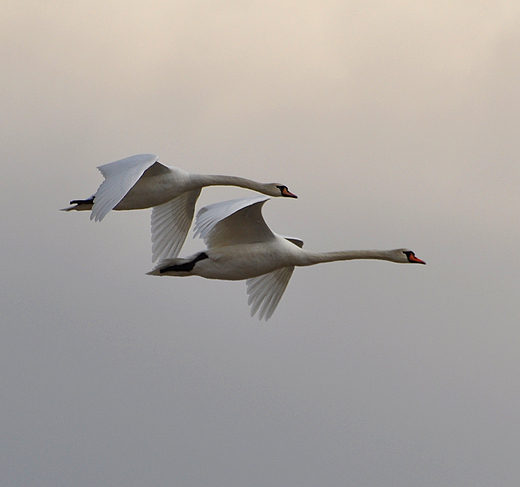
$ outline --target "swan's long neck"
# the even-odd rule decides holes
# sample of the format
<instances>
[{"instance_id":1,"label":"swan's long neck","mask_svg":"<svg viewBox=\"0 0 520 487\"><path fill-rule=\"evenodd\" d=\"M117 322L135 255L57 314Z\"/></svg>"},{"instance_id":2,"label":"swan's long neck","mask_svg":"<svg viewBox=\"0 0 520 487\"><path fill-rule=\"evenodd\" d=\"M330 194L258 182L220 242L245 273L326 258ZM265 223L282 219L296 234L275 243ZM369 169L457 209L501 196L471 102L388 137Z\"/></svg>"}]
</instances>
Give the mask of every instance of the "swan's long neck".
<instances>
[{"instance_id":1,"label":"swan's long neck","mask_svg":"<svg viewBox=\"0 0 520 487\"><path fill-rule=\"evenodd\" d=\"M225 175L214 175L192 174L190 176L190 180L196 187L200 188L210 186L235 186L260 192L264 192L266 187L265 183L261 183L241 177Z\"/></svg>"},{"instance_id":2,"label":"swan's long neck","mask_svg":"<svg viewBox=\"0 0 520 487\"><path fill-rule=\"evenodd\" d=\"M322 263L340 261L364 259L370 259L391 261L396 263L395 255L395 251L381 250L347 250L349 251L317 252L312 252L306 251L301 254L301 263L297 265L306 266Z\"/></svg>"}]
</instances>

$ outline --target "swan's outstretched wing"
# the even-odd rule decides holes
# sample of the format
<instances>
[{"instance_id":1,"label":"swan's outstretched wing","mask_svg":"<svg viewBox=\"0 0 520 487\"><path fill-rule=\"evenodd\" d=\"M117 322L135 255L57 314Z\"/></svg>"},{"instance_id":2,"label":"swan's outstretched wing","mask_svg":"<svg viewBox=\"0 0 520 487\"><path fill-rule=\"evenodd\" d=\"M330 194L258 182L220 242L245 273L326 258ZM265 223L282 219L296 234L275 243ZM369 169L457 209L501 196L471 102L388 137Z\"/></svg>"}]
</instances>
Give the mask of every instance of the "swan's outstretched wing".
<instances>
[{"instance_id":1,"label":"swan's outstretched wing","mask_svg":"<svg viewBox=\"0 0 520 487\"><path fill-rule=\"evenodd\" d=\"M294 270L294 266L289 267L284 267L270 273L246 280L248 299L248 304L251 305L251 317L259 310L259 319L265 318L266 322L272 316L289 282Z\"/></svg>"},{"instance_id":2,"label":"swan's outstretched wing","mask_svg":"<svg viewBox=\"0 0 520 487\"><path fill-rule=\"evenodd\" d=\"M132 156L113 162L98 167L105 179L96 193L90 218L100 222L106 215L110 211L118 204L144 173L148 169L157 162L157 171L168 171L169 169L158 162L158 156L151 154L141 154Z\"/></svg>"},{"instance_id":3,"label":"swan's outstretched wing","mask_svg":"<svg viewBox=\"0 0 520 487\"><path fill-rule=\"evenodd\" d=\"M193 219L196 202L202 190L198 189L192 191L186 192L164 204L154 207L153 206L151 220L152 242L152 262L159 260L169 259L177 257L185 240Z\"/></svg>"},{"instance_id":4,"label":"swan's outstretched wing","mask_svg":"<svg viewBox=\"0 0 520 487\"><path fill-rule=\"evenodd\" d=\"M202 208L197 215L194 230L194 236L200 236L209 248L230 245L259 243L271 240L276 237L266 224L261 212L262 206L270 198L262 195L250 198L244 198L216 203Z\"/></svg>"}]
</instances>

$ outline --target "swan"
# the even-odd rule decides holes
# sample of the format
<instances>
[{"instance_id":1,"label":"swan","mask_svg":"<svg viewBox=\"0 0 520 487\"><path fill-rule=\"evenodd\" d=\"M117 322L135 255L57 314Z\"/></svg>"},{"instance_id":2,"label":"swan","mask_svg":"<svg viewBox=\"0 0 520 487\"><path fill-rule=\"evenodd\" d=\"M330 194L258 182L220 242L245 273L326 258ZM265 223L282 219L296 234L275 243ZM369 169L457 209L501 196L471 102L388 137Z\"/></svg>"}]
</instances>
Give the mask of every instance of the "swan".
<instances>
[{"instance_id":1,"label":"swan","mask_svg":"<svg viewBox=\"0 0 520 487\"><path fill-rule=\"evenodd\" d=\"M158 264L148 275L163 276L188 276L195 275L210 279L231 280L246 280L248 299L252 317L259 310L259 319L265 318L266 322L272 316L286 288L296 266L308 266L320 263L359 259L371 259L384 260L397 263L411 263L426 264L423 260L416 257L414 252L405 248L390 250L352 250L320 253L303 250L303 241L297 238L285 237L273 233L267 225L262 215L262 206L271 198L264 196L257 196L252 198L244 198L216 203L202 208L198 212L194 228L194 236L201 236L208 249L185 258L166 259Z\"/></svg>"},{"instance_id":2,"label":"swan","mask_svg":"<svg viewBox=\"0 0 520 487\"><path fill-rule=\"evenodd\" d=\"M219 185L236 186L253 190L270 196L298 198L285 185L274 183L262 183L235 176L194 174L175 167L165 165L159 162L157 156L152 154L142 154L132 156L97 167L105 178L95 194L86 199L69 201L72 206L62 209L62 211L91 211L90 220L101 221L112 210L132 210L153 207L151 219L152 241L152 261L177 257L185 240L193 219L196 202L203 187Z\"/></svg>"}]
</instances>

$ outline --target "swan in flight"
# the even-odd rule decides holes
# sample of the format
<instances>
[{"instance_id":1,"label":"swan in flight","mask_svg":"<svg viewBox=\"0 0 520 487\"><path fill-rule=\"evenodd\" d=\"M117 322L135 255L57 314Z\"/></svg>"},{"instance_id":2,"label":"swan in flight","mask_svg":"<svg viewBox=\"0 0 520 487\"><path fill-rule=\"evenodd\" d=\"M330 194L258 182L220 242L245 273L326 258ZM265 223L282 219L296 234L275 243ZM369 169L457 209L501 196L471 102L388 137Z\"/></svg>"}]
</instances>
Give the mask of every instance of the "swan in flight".
<instances>
[{"instance_id":1,"label":"swan in flight","mask_svg":"<svg viewBox=\"0 0 520 487\"><path fill-rule=\"evenodd\" d=\"M358 259L371 259L384 260L397 263L411 263L426 264L409 249L381 250L354 250L319 253L303 250L303 240L277 235L270 230L262 216L262 207L269 197L257 196L216 203L205 207L198 212L194 228L195 236L199 235L205 242L207 249L185 258L177 258L164 260L147 274L159 276L188 276L195 275L210 279L233 280L246 280L248 299L252 316L259 310L259 319L265 318L266 322L272 316L286 288L296 266L308 266L320 263Z\"/></svg>"},{"instance_id":2,"label":"swan in flight","mask_svg":"<svg viewBox=\"0 0 520 487\"><path fill-rule=\"evenodd\" d=\"M203 187L219 185L236 186L253 190L269 196L298 198L285 185L274 183L261 183L251 180L234 176L193 174L178 168L164 165L158 161L158 156L151 154L140 154L97 167L105 178L94 195L84 200L72 200L69 208L63 208L63 211L91 211L90 220L101 221L112 210L132 210L153 207L151 219L152 239L152 262L177 256L185 240L193 219L196 202Z\"/></svg>"}]
</instances>

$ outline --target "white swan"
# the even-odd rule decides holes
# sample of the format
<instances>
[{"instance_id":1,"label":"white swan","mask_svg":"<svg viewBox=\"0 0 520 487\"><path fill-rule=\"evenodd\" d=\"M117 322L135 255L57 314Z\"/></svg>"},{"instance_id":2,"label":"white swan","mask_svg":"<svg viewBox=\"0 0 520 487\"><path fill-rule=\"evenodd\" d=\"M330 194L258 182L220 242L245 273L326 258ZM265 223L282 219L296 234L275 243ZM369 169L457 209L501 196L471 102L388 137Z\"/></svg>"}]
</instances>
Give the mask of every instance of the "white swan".
<instances>
[{"instance_id":1,"label":"white swan","mask_svg":"<svg viewBox=\"0 0 520 487\"><path fill-rule=\"evenodd\" d=\"M296 266L307 266L327 262L358 259L372 259L385 260L398 263L425 263L409 249L344 251L318 253L302 250L303 242L299 239L280 236L272 232L263 219L261 208L270 197L259 196L216 203L205 207L198 212L194 230L203 239L207 246L206 250L185 258L168 259L160 263L149 275L189 276L196 275L210 279L235 280L247 279L248 304L252 305L251 317L260 309L259 318L270 319L283 294Z\"/></svg>"},{"instance_id":2,"label":"white swan","mask_svg":"<svg viewBox=\"0 0 520 487\"><path fill-rule=\"evenodd\" d=\"M89 218L99 222L112 210L131 210L153 207L151 220L152 234L152 262L161 259L177 257L192 223L196 202L203 187L219 185L236 186L257 191L270 196L297 197L284 185L273 183L262 183L239 177L232 176L192 174L181 169L164 165L158 161L158 156L151 154L140 154L97 167L105 178L96 194L85 200L74 200L70 202L71 206L62 211L82 211L93 210Z\"/></svg>"}]
</instances>

